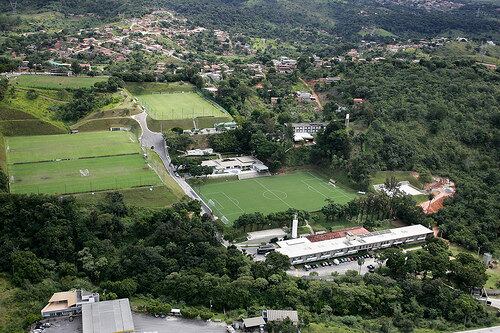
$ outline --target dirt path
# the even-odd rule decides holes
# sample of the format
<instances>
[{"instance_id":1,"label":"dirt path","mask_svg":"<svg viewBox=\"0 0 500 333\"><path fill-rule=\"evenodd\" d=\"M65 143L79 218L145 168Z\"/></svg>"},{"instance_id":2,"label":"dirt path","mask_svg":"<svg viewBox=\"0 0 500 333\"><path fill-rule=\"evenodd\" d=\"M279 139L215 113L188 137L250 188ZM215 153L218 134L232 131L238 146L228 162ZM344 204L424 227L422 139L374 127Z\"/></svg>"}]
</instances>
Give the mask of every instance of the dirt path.
<instances>
[{"instance_id":1,"label":"dirt path","mask_svg":"<svg viewBox=\"0 0 500 333\"><path fill-rule=\"evenodd\" d=\"M319 97L311 86L305 81L301 78L299 78L300 81L308 87L311 93L315 98L315 101L320 111L324 110L322 105Z\"/></svg>"}]
</instances>

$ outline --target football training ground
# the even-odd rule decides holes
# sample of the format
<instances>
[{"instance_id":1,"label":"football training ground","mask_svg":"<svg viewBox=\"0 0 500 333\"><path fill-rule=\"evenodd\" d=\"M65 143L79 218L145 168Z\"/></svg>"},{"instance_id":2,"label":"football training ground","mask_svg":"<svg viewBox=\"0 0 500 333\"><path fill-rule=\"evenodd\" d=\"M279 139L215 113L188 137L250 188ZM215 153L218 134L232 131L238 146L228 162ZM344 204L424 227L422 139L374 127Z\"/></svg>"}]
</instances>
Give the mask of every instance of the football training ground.
<instances>
[{"instance_id":1,"label":"football training ground","mask_svg":"<svg viewBox=\"0 0 500 333\"><path fill-rule=\"evenodd\" d=\"M166 121L214 117L231 119L231 116L219 106L197 93L195 87L187 83L178 82L174 83L127 83L127 89L139 102L147 110L148 114L152 119Z\"/></svg>"},{"instance_id":2,"label":"football training ground","mask_svg":"<svg viewBox=\"0 0 500 333\"><path fill-rule=\"evenodd\" d=\"M197 191L213 210L215 214L232 222L244 213L260 212L264 214L286 210L290 208L309 211L316 211L322 208L328 199L340 204L344 204L354 199L357 196L353 192L340 187L331 185L328 180L313 172L305 171L301 171L288 174L242 180L226 181L205 184L197 187Z\"/></svg>"},{"instance_id":3,"label":"football training ground","mask_svg":"<svg viewBox=\"0 0 500 333\"><path fill-rule=\"evenodd\" d=\"M122 189L145 186L154 186L162 184L160 179L148 165L142 154L137 138L130 132L89 132L86 133L44 136L14 137L6 138L7 163L11 189L11 193L37 193L58 194L88 192L117 189Z\"/></svg>"}]
</instances>

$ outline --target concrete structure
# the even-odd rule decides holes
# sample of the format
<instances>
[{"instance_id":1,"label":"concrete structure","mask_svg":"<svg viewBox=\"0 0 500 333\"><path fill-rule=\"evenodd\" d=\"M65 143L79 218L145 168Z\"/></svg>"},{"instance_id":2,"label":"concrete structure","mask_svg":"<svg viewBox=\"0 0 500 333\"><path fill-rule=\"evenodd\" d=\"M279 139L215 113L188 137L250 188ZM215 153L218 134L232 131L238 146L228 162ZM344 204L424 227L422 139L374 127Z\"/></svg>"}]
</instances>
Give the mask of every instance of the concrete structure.
<instances>
[{"instance_id":1,"label":"concrete structure","mask_svg":"<svg viewBox=\"0 0 500 333\"><path fill-rule=\"evenodd\" d=\"M294 133L303 133L314 134L325 128L329 124L326 122L312 122L308 123L292 123L286 124L292 128Z\"/></svg>"},{"instance_id":2,"label":"concrete structure","mask_svg":"<svg viewBox=\"0 0 500 333\"><path fill-rule=\"evenodd\" d=\"M292 239L294 239L298 237L298 219L297 214L295 214L293 219L292 224L291 235Z\"/></svg>"},{"instance_id":3,"label":"concrete structure","mask_svg":"<svg viewBox=\"0 0 500 333\"><path fill-rule=\"evenodd\" d=\"M209 148L205 149L199 149L187 150L186 152L186 156L200 156L213 155L214 153L214 152L212 148Z\"/></svg>"},{"instance_id":4,"label":"concrete structure","mask_svg":"<svg viewBox=\"0 0 500 333\"><path fill-rule=\"evenodd\" d=\"M426 192L418 189L410 184L408 181L402 181L398 183L398 187L396 191L390 191L386 189L384 184L380 184L374 185L373 186L376 191L381 192L381 191L385 193L389 196L391 197L395 195L408 195L413 196L418 195L422 195L426 194Z\"/></svg>"},{"instance_id":5,"label":"concrete structure","mask_svg":"<svg viewBox=\"0 0 500 333\"><path fill-rule=\"evenodd\" d=\"M266 322L280 321L284 321L287 318L291 320L294 325L298 325L299 320L298 317L298 312L294 310L273 310L267 309L262 312L262 316Z\"/></svg>"},{"instance_id":6,"label":"concrete structure","mask_svg":"<svg viewBox=\"0 0 500 333\"><path fill-rule=\"evenodd\" d=\"M295 95L298 101L301 102L310 102L315 100L315 98L311 93L307 92L298 91Z\"/></svg>"},{"instance_id":7,"label":"concrete structure","mask_svg":"<svg viewBox=\"0 0 500 333\"><path fill-rule=\"evenodd\" d=\"M314 137L311 134L307 133L294 133L294 137L293 138L294 142L298 143L301 142L312 142L314 141Z\"/></svg>"},{"instance_id":8,"label":"concrete structure","mask_svg":"<svg viewBox=\"0 0 500 333\"><path fill-rule=\"evenodd\" d=\"M364 234L354 234L347 232L345 237L321 240L314 242L305 237L281 241L276 244L279 246L276 251L289 257L292 265L318 261L338 257L352 255L360 251L365 251L382 249L397 245L422 242L433 235L433 231L421 225L413 225L409 226Z\"/></svg>"},{"instance_id":9,"label":"concrete structure","mask_svg":"<svg viewBox=\"0 0 500 333\"><path fill-rule=\"evenodd\" d=\"M265 322L263 318L264 317L258 316L260 317L255 317L243 319L243 329L248 330L259 329L264 327L266 323Z\"/></svg>"},{"instance_id":10,"label":"concrete structure","mask_svg":"<svg viewBox=\"0 0 500 333\"><path fill-rule=\"evenodd\" d=\"M72 291L60 292L53 294L48 303L41 311L42 317L56 317L79 314L82 310L82 305L89 303L99 302L99 294L85 291L81 290L74 290Z\"/></svg>"},{"instance_id":11,"label":"concrete structure","mask_svg":"<svg viewBox=\"0 0 500 333\"><path fill-rule=\"evenodd\" d=\"M133 332L135 330L130 307L129 300L127 299L119 299L117 300L105 301L101 302L86 304L82 306L82 317L83 333L120 333Z\"/></svg>"},{"instance_id":12,"label":"concrete structure","mask_svg":"<svg viewBox=\"0 0 500 333\"><path fill-rule=\"evenodd\" d=\"M218 159L203 161L201 165L211 167L213 168L213 174L238 174L242 172L248 171L252 171L260 173L268 173L268 167L264 165L261 161L251 156L240 156L242 157L237 157Z\"/></svg>"}]
</instances>

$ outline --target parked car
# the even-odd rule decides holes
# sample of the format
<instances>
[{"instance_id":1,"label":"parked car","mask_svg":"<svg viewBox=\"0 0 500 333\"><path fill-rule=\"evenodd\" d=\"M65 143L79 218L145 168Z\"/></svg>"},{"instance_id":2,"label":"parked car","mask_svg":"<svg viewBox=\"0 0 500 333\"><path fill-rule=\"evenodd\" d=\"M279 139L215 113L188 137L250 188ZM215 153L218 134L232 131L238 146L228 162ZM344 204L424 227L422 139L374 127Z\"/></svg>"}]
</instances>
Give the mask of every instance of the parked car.
<instances>
[{"instance_id":1,"label":"parked car","mask_svg":"<svg viewBox=\"0 0 500 333\"><path fill-rule=\"evenodd\" d=\"M341 262L337 259L334 259L333 262L334 265L339 265L340 263Z\"/></svg>"}]
</instances>

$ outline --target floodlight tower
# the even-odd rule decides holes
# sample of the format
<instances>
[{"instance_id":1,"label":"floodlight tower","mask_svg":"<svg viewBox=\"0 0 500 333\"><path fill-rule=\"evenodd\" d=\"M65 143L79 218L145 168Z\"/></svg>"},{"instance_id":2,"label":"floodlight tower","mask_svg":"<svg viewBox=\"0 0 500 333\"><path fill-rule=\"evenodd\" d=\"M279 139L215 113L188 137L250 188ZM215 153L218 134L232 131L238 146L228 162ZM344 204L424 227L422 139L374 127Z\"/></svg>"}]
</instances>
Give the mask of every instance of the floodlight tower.
<instances>
[{"instance_id":1,"label":"floodlight tower","mask_svg":"<svg viewBox=\"0 0 500 333\"><path fill-rule=\"evenodd\" d=\"M292 223L292 228L291 237L294 239L298 237L298 218L297 214L294 214L294 217Z\"/></svg>"}]
</instances>

